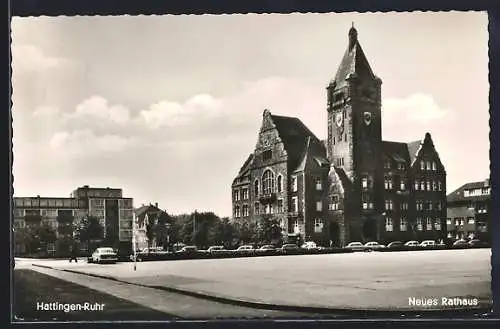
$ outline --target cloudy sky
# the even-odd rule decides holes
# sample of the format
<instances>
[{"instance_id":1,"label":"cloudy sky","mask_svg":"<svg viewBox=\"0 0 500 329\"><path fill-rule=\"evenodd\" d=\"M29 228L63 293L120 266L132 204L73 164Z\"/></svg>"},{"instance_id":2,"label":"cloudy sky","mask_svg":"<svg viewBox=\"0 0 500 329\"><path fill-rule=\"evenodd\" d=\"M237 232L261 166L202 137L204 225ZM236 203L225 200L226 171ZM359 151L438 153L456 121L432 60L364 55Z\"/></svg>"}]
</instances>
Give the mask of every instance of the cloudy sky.
<instances>
[{"instance_id":1,"label":"cloudy sky","mask_svg":"<svg viewBox=\"0 0 500 329\"><path fill-rule=\"evenodd\" d=\"M466 182L485 179L489 174L488 50L487 13L442 13L328 14L191 16L42 17L38 18L13 18L12 30L14 182L15 196L67 196L76 186L123 187L125 195L133 197L136 205L155 201L172 214L209 209L221 215L231 215L231 181L255 145L264 109L269 108L272 113L300 117L319 138L326 138L325 86L334 75L347 45L347 34L353 20L359 33L359 39L375 73L383 79L383 139L406 142L421 139L430 132L447 171L449 192Z\"/></svg>"}]
</instances>

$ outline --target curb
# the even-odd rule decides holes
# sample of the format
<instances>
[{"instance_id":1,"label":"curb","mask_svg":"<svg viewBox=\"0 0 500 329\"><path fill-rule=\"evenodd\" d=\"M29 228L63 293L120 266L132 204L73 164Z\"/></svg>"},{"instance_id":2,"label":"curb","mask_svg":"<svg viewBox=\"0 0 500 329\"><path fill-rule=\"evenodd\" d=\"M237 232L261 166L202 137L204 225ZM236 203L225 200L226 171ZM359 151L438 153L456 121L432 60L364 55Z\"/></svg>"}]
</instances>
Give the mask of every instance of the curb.
<instances>
[{"instance_id":1,"label":"curb","mask_svg":"<svg viewBox=\"0 0 500 329\"><path fill-rule=\"evenodd\" d=\"M307 306L301 306L256 302L213 295L206 293L191 291L178 288L143 284L130 282L110 276L90 273L68 269L60 269L44 265L32 264L33 266L45 268L109 280L122 283L180 294L196 298L237 306L259 309L303 313L308 313L323 314L364 318L369 317L383 317L392 318L396 317L403 318L409 317L414 318L426 317L447 318L469 318L473 317L478 318L492 317L492 309L484 307L472 309L456 309L434 310L393 310L385 309L361 310L323 307Z\"/></svg>"}]
</instances>

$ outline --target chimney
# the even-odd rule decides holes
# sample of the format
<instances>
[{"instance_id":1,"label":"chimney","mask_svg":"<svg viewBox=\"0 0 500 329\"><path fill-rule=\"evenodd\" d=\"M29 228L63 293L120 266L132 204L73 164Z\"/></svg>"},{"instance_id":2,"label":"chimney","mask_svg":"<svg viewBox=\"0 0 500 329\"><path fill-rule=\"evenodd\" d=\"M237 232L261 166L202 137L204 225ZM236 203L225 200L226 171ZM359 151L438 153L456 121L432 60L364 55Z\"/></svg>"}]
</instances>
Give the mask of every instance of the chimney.
<instances>
[{"instance_id":1,"label":"chimney","mask_svg":"<svg viewBox=\"0 0 500 329\"><path fill-rule=\"evenodd\" d=\"M484 182L484 187L489 187L490 185L490 180L488 177Z\"/></svg>"},{"instance_id":2,"label":"chimney","mask_svg":"<svg viewBox=\"0 0 500 329\"><path fill-rule=\"evenodd\" d=\"M158 208L158 202L155 202L155 207Z\"/></svg>"}]
</instances>

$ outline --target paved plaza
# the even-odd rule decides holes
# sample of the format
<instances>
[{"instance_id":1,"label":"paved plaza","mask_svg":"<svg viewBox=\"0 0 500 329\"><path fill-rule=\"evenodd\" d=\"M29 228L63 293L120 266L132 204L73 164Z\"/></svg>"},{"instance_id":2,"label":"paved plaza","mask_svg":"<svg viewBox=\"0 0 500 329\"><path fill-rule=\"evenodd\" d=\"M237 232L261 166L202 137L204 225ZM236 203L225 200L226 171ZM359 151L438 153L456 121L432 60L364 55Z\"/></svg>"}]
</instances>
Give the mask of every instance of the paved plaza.
<instances>
[{"instance_id":1,"label":"paved plaza","mask_svg":"<svg viewBox=\"0 0 500 329\"><path fill-rule=\"evenodd\" d=\"M135 272L132 263L122 263L106 265L88 264L82 261L77 264L62 260L36 260L31 263L43 264L58 269L76 270L83 273L113 277L126 282L143 284L153 287L162 286L242 301L271 304L339 309L394 310L414 310L419 308L409 304L409 298L429 298L456 297L477 298L483 308L491 302L491 249L469 249L463 250L420 251L409 252L333 254L220 259L144 262L137 263ZM437 305L429 307L433 309L449 309L450 306ZM430 308L421 306L423 310Z\"/></svg>"}]
</instances>

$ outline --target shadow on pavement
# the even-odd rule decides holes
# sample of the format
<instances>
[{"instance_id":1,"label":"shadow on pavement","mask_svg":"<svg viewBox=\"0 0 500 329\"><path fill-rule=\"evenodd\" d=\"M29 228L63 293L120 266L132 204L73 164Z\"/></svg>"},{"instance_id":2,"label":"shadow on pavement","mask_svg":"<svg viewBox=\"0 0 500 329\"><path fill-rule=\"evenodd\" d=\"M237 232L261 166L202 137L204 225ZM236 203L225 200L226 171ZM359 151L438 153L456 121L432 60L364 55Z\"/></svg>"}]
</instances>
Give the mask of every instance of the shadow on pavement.
<instances>
[{"instance_id":1,"label":"shadow on pavement","mask_svg":"<svg viewBox=\"0 0 500 329\"><path fill-rule=\"evenodd\" d=\"M31 321L148 321L166 321L178 318L140 305L72 283L27 269L15 269L14 274L13 318L14 322ZM64 308L72 305L81 305L80 308L88 307L89 308L64 312ZM45 310L37 309L37 305L45 308Z\"/></svg>"}]
</instances>

